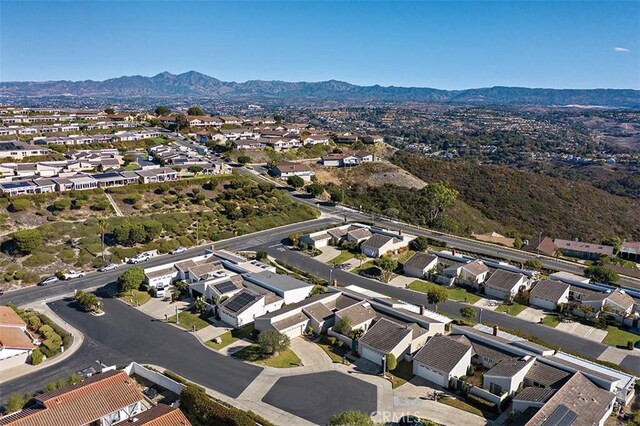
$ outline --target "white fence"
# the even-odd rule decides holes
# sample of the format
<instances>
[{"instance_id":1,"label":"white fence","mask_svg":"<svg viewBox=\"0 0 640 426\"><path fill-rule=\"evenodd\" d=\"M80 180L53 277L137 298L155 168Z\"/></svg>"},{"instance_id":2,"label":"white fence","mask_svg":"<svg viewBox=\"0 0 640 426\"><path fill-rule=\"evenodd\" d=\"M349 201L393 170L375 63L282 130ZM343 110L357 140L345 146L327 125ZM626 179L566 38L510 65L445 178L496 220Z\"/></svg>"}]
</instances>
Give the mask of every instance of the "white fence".
<instances>
[{"instance_id":1,"label":"white fence","mask_svg":"<svg viewBox=\"0 0 640 426\"><path fill-rule=\"evenodd\" d=\"M133 373L155 384L160 387L171 391L179 395L186 386L158 372L149 369L139 364L133 362L123 369L130 377Z\"/></svg>"}]
</instances>

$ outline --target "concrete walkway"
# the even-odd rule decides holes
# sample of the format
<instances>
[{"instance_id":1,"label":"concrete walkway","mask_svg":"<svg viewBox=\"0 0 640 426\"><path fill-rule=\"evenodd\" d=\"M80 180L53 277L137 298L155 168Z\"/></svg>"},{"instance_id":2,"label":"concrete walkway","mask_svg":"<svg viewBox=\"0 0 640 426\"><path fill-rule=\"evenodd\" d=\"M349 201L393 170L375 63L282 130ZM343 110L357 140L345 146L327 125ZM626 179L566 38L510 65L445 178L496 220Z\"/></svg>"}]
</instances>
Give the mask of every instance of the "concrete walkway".
<instances>
[{"instance_id":1,"label":"concrete walkway","mask_svg":"<svg viewBox=\"0 0 640 426\"><path fill-rule=\"evenodd\" d=\"M597 328L585 325L578 322L562 322L555 327L555 328L562 331L579 336L592 341L601 342L606 336L608 332L605 330L597 329Z\"/></svg>"},{"instance_id":2,"label":"concrete walkway","mask_svg":"<svg viewBox=\"0 0 640 426\"><path fill-rule=\"evenodd\" d=\"M302 362L302 365L310 367L314 366L319 367L325 366L333 363L331 359L319 346L303 337L298 337L291 340L290 348L296 353Z\"/></svg>"},{"instance_id":3,"label":"concrete walkway","mask_svg":"<svg viewBox=\"0 0 640 426\"><path fill-rule=\"evenodd\" d=\"M109 193L105 192L105 195L113 208L116 215L116 216L121 217L125 216L115 201Z\"/></svg>"}]
</instances>

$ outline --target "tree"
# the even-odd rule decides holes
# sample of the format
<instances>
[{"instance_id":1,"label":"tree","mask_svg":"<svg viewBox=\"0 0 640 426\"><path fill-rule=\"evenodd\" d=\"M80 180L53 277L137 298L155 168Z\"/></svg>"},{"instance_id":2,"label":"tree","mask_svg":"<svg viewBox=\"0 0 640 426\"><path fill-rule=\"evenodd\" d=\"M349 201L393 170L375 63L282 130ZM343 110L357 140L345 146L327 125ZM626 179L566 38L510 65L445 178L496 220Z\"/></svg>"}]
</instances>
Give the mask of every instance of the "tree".
<instances>
[{"instance_id":1,"label":"tree","mask_svg":"<svg viewBox=\"0 0 640 426\"><path fill-rule=\"evenodd\" d=\"M340 203L344 201L344 199L342 191L335 190L330 193L330 198L332 202L336 203Z\"/></svg>"},{"instance_id":2,"label":"tree","mask_svg":"<svg viewBox=\"0 0 640 426\"><path fill-rule=\"evenodd\" d=\"M590 278L595 281L600 283L611 284L616 282L619 280L619 276L617 272L606 266L598 265L593 265L588 267L584 271L584 276Z\"/></svg>"},{"instance_id":3,"label":"tree","mask_svg":"<svg viewBox=\"0 0 640 426\"><path fill-rule=\"evenodd\" d=\"M204 170L202 166L194 165L187 167L187 171L195 175L196 175Z\"/></svg>"},{"instance_id":4,"label":"tree","mask_svg":"<svg viewBox=\"0 0 640 426\"><path fill-rule=\"evenodd\" d=\"M426 238L422 236L418 236L418 237L411 241L409 244L411 250L422 252L428 249L428 242Z\"/></svg>"},{"instance_id":5,"label":"tree","mask_svg":"<svg viewBox=\"0 0 640 426\"><path fill-rule=\"evenodd\" d=\"M29 254L35 251L41 246L42 242L42 237L40 233L37 229L26 229L17 231L13 235L13 239L19 252L25 254Z\"/></svg>"},{"instance_id":6,"label":"tree","mask_svg":"<svg viewBox=\"0 0 640 426\"><path fill-rule=\"evenodd\" d=\"M100 211L104 211L108 209L109 209L110 205L111 205L109 201L106 197L101 197L94 201L93 205L91 207L92 210Z\"/></svg>"},{"instance_id":7,"label":"tree","mask_svg":"<svg viewBox=\"0 0 640 426\"><path fill-rule=\"evenodd\" d=\"M359 251L355 254L354 258L355 257L358 261L359 259L359 267L362 267L362 263L367 257L365 254Z\"/></svg>"},{"instance_id":8,"label":"tree","mask_svg":"<svg viewBox=\"0 0 640 426\"><path fill-rule=\"evenodd\" d=\"M186 127L188 127L188 123L187 118L184 114L180 114L175 117L175 126L177 131L178 131Z\"/></svg>"},{"instance_id":9,"label":"tree","mask_svg":"<svg viewBox=\"0 0 640 426\"><path fill-rule=\"evenodd\" d=\"M108 224L108 222L106 218L97 218L97 223L100 228L101 246L101 254L103 261L105 258L105 252L104 248L105 244L105 231Z\"/></svg>"},{"instance_id":10,"label":"tree","mask_svg":"<svg viewBox=\"0 0 640 426\"><path fill-rule=\"evenodd\" d=\"M26 210L31 207L31 201L25 198L19 198L12 200L12 201L10 205L10 210L14 212L20 212Z\"/></svg>"},{"instance_id":11,"label":"tree","mask_svg":"<svg viewBox=\"0 0 640 426\"><path fill-rule=\"evenodd\" d=\"M56 200L52 203L52 205L53 209L57 211L63 211L70 208L71 206L71 200L68 198L60 198Z\"/></svg>"},{"instance_id":12,"label":"tree","mask_svg":"<svg viewBox=\"0 0 640 426\"><path fill-rule=\"evenodd\" d=\"M288 177L287 182L288 185L294 188L300 188L304 186L304 180L300 177L295 175L293 176Z\"/></svg>"},{"instance_id":13,"label":"tree","mask_svg":"<svg viewBox=\"0 0 640 426\"><path fill-rule=\"evenodd\" d=\"M98 311L101 305L100 299L94 294L90 293L86 293L82 291L77 291L75 296L75 300L81 305L87 309L91 311Z\"/></svg>"},{"instance_id":14,"label":"tree","mask_svg":"<svg viewBox=\"0 0 640 426\"><path fill-rule=\"evenodd\" d=\"M611 236L606 238L601 241L601 244L611 246L615 247L614 248L614 253L616 253L620 250L622 242L620 238L616 236Z\"/></svg>"},{"instance_id":15,"label":"tree","mask_svg":"<svg viewBox=\"0 0 640 426\"><path fill-rule=\"evenodd\" d=\"M134 267L127 270L119 277L117 281L120 292L124 293L128 291L135 290L139 289L145 280L145 274L142 268Z\"/></svg>"},{"instance_id":16,"label":"tree","mask_svg":"<svg viewBox=\"0 0 640 426\"><path fill-rule=\"evenodd\" d=\"M37 348L32 351L31 356L31 364L34 365L38 365L42 363L44 358L42 351L38 348Z\"/></svg>"},{"instance_id":17,"label":"tree","mask_svg":"<svg viewBox=\"0 0 640 426\"><path fill-rule=\"evenodd\" d=\"M358 411L351 410L349 411L344 411L336 414L331 417L329 424L332 426L373 426L374 424L370 416L366 412Z\"/></svg>"},{"instance_id":18,"label":"tree","mask_svg":"<svg viewBox=\"0 0 640 426\"><path fill-rule=\"evenodd\" d=\"M312 183L306 187L306 192L315 197L317 197L324 193L324 187L320 184L316 183Z\"/></svg>"},{"instance_id":19,"label":"tree","mask_svg":"<svg viewBox=\"0 0 640 426\"><path fill-rule=\"evenodd\" d=\"M444 302L448 299L448 293L445 288L439 287L433 287L427 292L427 296L429 304L435 305L435 311L437 311L437 305Z\"/></svg>"},{"instance_id":20,"label":"tree","mask_svg":"<svg viewBox=\"0 0 640 426\"><path fill-rule=\"evenodd\" d=\"M456 200L458 195L458 191L445 185L443 182L436 182L429 185L422 190L425 196L424 199L424 207L426 208L427 222L431 226L437 223L438 220L446 209L451 206Z\"/></svg>"},{"instance_id":21,"label":"tree","mask_svg":"<svg viewBox=\"0 0 640 426\"><path fill-rule=\"evenodd\" d=\"M124 161L125 166L135 162L137 161L136 157L132 154L127 154L122 157L123 163Z\"/></svg>"},{"instance_id":22,"label":"tree","mask_svg":"<svg viewBox=\"0 0 640 426\"><path fill-rule=\"evenodd\" d=\"M387 353L385 357L386 361L386 367L387 371L392 371L396 369L397 367L397 360L395 356L391 353L388 354Z\"/></svg>"},{"instance_id":23,"label":"tree","mask_svg":"<svg viewBox=\"0 0 640 426\"><path fill-rule=\"evenodd\" d=\"M155 112L156 115L161 116L169 115L171 112L171 110L165 106L157 106L154 112Z\"/></svg>"},{"instance_id":24,"label":"tree","mask_svg":"<svg viewBox=\"0 0 640 426\"><path fill-rule=\"evenodd\" d=\"M199 107L195 106L191 107L190 107L187 112L187 115L194 116L204 116L205 114L203 110Z\"/></svg>"},{"instance_id":25,"label":"tree","mask_svg":"<svg viewBox=\"0 0 640 426\"><path fill-rule=\"evenodd\" d=\"M263 353L267 354L274 355L288 347L290 343L290 340L288 336L275 330L267 330L261 332L258 337L258 343Z\"/></svg>"},{"instance_id":26,"label":"tree","mask_svg":"<svg viewBox=\"0 0 640 426\"><path fill-rule=\"evenodd\" d=\"M344 335L348 335L352 328L351 319L348 317L341 317L335 324L333 328L336 332Z\"/></svg>"},{"instance_id":27,"label":"tree","mask_svg":"<svg viewBox=\"0 0 640 426\"><path fill-rule=\"evenodd\" d=\"M375 264L382 269L385 282L388 282L391 277L393 273L398 267L398 262L394 259L390 257L385 256L375 260Z\"/></svg>"},{"instance_id":28,"label":"tree","mask_svg":"<svg viewBox=\"0 0 640 426\"><path fill-rule=\"evenodd\" d=\"M111 115L115 114L115 112L114 108L109 107L111 108L106 108L104 111L106 114Z\"/></svg>"},{"instance_id":29,"label":"tree","mask_svg":"<svg viewBox=\"0 0 640 426\"><path fill-rule=\"evenodd\" d=\"M242 155L237 158L238 163L239 163L243 165L249 164L251 162L251 158L250 157L245 155Z\"/></svg>"},{"instance_id":30,"label":"tree","mask_svg":"<svg viewBox=\"0 0 640 426\"><path fill-rule=\"evenodd\" d=\"M541 270L543 267L542 263L537 259L529 259L524 263L525 268L530 269L537 270Z\"/></svg>"},{"instance_id":31,"label":"tree","mask_svg":"<svg viewBox=\"0 0 640 426\"><path fill-rule=\"evenodd\" d=\"M202 298L198 298L193 304L193 311L199 314L202 314L206 312L208 308L206 304Z\"/></svg>"},{"instance_id":32,"label":"tree","mask_svg":"<svg viewBox=\"0 0 640 426\"><path fill-rule=\"evenodd\" d=\"M468 320L472 320L476 317L476 313L475 309L470 306L467 306L460 308L460 313L462 317Z\"/></svg>"}]
</instances>

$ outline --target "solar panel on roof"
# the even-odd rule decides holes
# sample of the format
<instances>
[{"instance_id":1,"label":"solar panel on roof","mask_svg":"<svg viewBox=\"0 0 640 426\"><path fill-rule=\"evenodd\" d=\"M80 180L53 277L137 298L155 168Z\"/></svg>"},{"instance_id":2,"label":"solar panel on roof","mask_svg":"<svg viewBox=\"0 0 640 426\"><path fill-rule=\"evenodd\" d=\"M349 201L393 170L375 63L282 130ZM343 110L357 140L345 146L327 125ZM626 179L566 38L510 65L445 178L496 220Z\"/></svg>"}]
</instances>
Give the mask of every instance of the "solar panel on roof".
<instances>
[{"instance_id":1,"label":"solar panel on roof","mask_svg":"<svg viewBox=\"0 0 640 426\"><path fill-rule=\"evenodd\" d=\"M572 424L578 417L576 413L571 410L565 405L561 404L555 409L549 417L543 424L543 426L568 426Z\"/></svg>"},{"instance_id":2,"label":"solar panel on roof","mask_svg":"<svg viewBox=\"0 0 640 426\"><path fill-rule=\"evenodd\" d=\"M234 312L237 312L243 308L248 304L254 300L254 296L248 293L240 293L231 300L225 304L226 308Z\"/></svg>"},{"instance_id":3,"label":"solar panel on roof","mask_svg":"<svg viewBox=\"0 0 640 426\"><path fill-rule=\"evenodd\" d=\"M17 182L11 182L2 184L3 187L9 189L25 187L33 186L30 182L24 181L19 181Z\"/></svg>"},{"instance_id":4,"label":"solar panel on roof","mask_svg":"<svg viewBox=\"0 0 640 426\"><path fill-rule=\"evenodd\" d=\"M226 293L235 290L237 287L232 283L228 281L226 281L219 284L215 285L215 288L221 293Z\"/></svg>"}]
</instances>

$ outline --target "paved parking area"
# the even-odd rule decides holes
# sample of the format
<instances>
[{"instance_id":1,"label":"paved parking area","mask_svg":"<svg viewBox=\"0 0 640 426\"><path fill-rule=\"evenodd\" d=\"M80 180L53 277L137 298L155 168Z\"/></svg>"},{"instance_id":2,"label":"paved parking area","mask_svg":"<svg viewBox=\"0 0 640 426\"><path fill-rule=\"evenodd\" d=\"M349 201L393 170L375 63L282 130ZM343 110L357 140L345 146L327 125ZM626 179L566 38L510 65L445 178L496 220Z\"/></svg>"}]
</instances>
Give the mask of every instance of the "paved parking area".
<instances>
[{"instance_id":1,"label":"paved parking area","mask_svg":"<svg viewBox=\"0 0 640 426\"><path fill-rule=\"evenodd\" d=\"M328 424L332 415L347 410L357 410L373 414L377 409L377 389L375 385L336 371L327 371L327 372L307 374L279 378L275 384L262 399L262 401L314 423L319 424ZM319 409L320 405L324 409Z\"/></svg>"},{"instance_id":2,"label":"paved parking area","mask_svg":"<svg viewBox=\"0 0 640 426\"><path fill-rule=\"evenodd\" d=\"M605 338L607 334L607 330L602 330L592 327L576 322L564 322L559 324L554 328L592 341L601 342Z\"/></svg>"},{"instance_id":3,"label":"paved parking area","mask_svg":"<svg viewBox=\"0 0 640 426\"><path fill-rule=\"evenodd\" d=\"M538 323L547 315L544 310L528 307L521 312L521 313L517 315L518 318L534 323Z\"/></svg>"}]
</instances>

